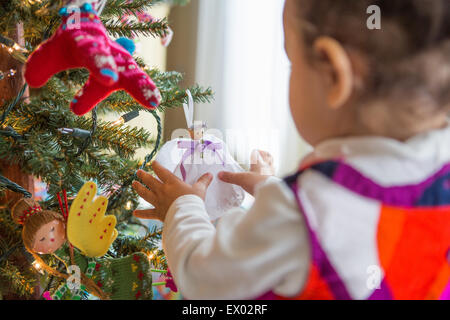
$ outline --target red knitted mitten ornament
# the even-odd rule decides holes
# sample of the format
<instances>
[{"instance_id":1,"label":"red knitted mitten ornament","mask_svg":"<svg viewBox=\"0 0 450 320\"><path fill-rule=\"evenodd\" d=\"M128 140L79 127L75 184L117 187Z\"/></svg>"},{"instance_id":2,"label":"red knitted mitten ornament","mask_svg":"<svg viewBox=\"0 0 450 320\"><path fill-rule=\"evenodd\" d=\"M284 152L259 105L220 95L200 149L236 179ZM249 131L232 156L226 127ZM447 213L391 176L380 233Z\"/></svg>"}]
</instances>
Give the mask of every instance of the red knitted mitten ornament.
<instances>
[{"instance_id":1,"label":"red knitted mitten ornament","mask_svg":"<svg viewBox=\"0 0 450 320\"><path fill-rule=\"evenodd\" d=\"M62 17L62 23L54 35L44 43L29 57L26 67L25 78L28 84L32 87L41 87L55 74L64 70L83 67L88 69L91 75L100 83L104 85L109 86L118 81L118 75L116 62L111 54L109 38L104 27L91 4L85 3L79 9L76 7L63 7L59 12Z\"/></svg>"},{"instance_id":2,"label":"red knitted mitten ornament","mask_svg":"<svg viewBox=\"0 0 450 320\"><path fill-rule=\"evenodd\" d=\"M82 115L91 110L97 104L113 92L119 90L125 90L142 105L148 109L153 109L157 108L161 100L160 92L147 73L141 70L129 52L123 46L116 42L110 40L110 48L116 64L119 75L118 81L114 84L110 86L105 86L95 77L92 74L83 89L78 92L71 104L71 110L78 115ZM123 43L123 37L121 42Z\"/></svg>"}]
</instances>

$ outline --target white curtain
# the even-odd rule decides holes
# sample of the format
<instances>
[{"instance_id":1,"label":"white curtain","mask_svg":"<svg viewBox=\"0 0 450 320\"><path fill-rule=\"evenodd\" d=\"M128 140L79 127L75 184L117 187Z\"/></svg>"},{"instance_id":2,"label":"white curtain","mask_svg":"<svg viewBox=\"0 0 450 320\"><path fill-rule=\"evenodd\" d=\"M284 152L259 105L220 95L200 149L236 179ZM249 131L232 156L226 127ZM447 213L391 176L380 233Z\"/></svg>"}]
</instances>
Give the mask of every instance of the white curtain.
<instances>
[{"instance_id":1,"label":"white curtain","mask_svg":"<svg viewBox=\"0 0 450 320\"><path fill-rule=\"evenodd\" d=\"M211 86L215 92L215 101L211 104L197 106L195 116L196 120L206 120L209 128L220 129L224 139L238 161L243 164L248 163L249 155L252 149L262 149L271 152L275 159L278 170L277 174L281 176L295 171L300 159L309 149L298 135L290 116L288 101L288 83L290 67L284 48L282 15L284 0L200 0L198 32L196 82Z\"/></svg>"}]
</instances>

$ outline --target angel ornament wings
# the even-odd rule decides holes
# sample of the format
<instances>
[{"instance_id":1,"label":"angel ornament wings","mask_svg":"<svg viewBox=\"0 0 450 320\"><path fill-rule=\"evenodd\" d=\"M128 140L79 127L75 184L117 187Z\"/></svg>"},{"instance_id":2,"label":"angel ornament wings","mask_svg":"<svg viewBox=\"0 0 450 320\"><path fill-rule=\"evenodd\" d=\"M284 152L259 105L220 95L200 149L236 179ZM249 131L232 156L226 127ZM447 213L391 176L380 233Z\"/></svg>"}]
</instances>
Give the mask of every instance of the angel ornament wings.
<instances>
[{"instance_id":1,"label":"angel ornament wings","mask_svg":"<svg viewBox=\"0 0 450 320\"><path fill-rule=\"evenodd\" d=\"M59 287L49 299L61 299L67 291L71 289L72 299L81 299L81 291L86 290L101 299L123 300L152 299L152 279L150 261L145 253L137 253L121 258L103 257L118 234L116 227L116 216L109 215L105 216L108 200L102 196L96 197L97 187L94 182L87 182L81 189L68 211L66 195L65 211L60 199L60 205L64 215L48 210L43 210L36 201L26 198L19 200L12 209L12 216L15 222L23 225L22 236L25 247L34 257L44 270L52 274L66 279L70 278L69 274L59 272L50 267L40 258L39 254L51 254L64 263L67 269L74 266L79 268L79 285L77 289L68 281Z\"/></svg>"},{"instance_id":2,"label":"angel ornament wings","mask_svg":"<svg viewBox=\"0 0 450 320\"><path fill-rule=\"evenodd\" d=\"M194 104L192 96L189 90L187 90L188 99L189 103L183 105L188 129L182 137L178 137L165 143L157 155L156 160L165 167L186 183L193 184L205 173L211 173L214 178L207 191L205 202L206 208L211 220L214 221L221 217L225 212L231 208L240 206L245 196L244 190L238 186L222 182L216 175L221 171L240 172L244 171L230 154L224 141L206 131L206 123L197 121L194 124Z\"/></svg>"}]
</instances>

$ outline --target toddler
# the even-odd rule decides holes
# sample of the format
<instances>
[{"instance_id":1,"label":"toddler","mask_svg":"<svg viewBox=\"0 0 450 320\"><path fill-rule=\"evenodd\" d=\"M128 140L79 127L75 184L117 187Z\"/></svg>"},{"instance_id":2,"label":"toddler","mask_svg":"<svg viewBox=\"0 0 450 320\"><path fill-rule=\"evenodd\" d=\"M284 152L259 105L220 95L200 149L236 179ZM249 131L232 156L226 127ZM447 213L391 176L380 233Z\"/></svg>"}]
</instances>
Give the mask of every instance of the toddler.
<instances>
[{"instance_id":1,"label":"toddler","mask_svg":"<svg viewBox=\"0 0 450 320\"><path fill-rule=\"evenodd\" d=\"M186 299L450 299L450 131L448 116L450 109L450 2L446 0L286 0L284 16L286 50L292 65L290 96L291 113L299 132L315 149L302 161L299 172L283 181L254 172L240 173L221 172L218 177L226 182L240 185L255 195L255 203L248 212L235 208L221 218L215 228L210 222L203 199L212 177L207 174L192 186L184 183L155 161L153 167L160 180L142 171L137 173L143 184L136 181L132 185L142 197L154 205L156 209L134 212L137 217L164 220L163 247L176 285ZM374 4L381 8L381 30L367 28L367 8Z\"/></svg>"}]
</instances>

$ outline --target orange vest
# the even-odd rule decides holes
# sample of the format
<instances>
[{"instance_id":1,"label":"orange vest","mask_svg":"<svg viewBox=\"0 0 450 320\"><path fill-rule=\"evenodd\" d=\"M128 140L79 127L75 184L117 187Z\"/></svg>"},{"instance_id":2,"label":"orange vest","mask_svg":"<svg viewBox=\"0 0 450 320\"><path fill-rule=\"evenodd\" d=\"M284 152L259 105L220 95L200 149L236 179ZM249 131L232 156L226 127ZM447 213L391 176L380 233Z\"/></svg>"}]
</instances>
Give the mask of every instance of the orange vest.
<instances>
[{"instance_id":1,"label":"orange vest","mask_svg":"<svg viewBox=\"0 0 450 320\"><path fill-rule=\"evenodd\" d=\"M295 297L283 297L270 292L260 298L267 299L320 299L355 299L349 290L355 278L347 272L344 278L343 272L338 272L324 249L323 240L310 222L311 214L320 215L320 210L316 213L306 212L300 195L301 189L298 183L300 176L309 170L320 173L332 182L361 197L379 205L379 211L376 223L368 221L375 230L376 239L372 240L374 248L366 248L374 251L377 255L380 274L379 284L373 289L368 290L365 299L401 300L450 299L450 164L446 165L438 172L419 184L402 186L384 187L377 184L353 168L343 162L328 161L311 166L284 180L294 193L308 230L311 246L311 261L308 278L303 289ZM359 264L357 254L352 256L352 245L359 240L356 236L345 231L335 230L336 236L344 239L344 245L338 250L344 252L345 257L352 257L351 263ZM360 268L368 268L362 264Z\"/></svg>"}]
</instances>

